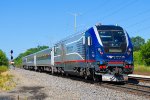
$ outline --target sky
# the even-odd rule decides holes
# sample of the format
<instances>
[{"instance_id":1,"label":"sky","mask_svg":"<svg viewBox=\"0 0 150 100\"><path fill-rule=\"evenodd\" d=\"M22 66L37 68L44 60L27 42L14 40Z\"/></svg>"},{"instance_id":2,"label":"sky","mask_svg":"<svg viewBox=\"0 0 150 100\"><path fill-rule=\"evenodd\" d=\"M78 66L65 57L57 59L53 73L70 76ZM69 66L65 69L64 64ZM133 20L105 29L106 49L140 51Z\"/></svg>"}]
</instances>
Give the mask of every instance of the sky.
<instances>
[{"instance_id":1,"label":"sky","mask_svg":"<svg viewBox=\"0 0 150 100\"><path fill-rule=\"evenodd\" d=\"M146 40L150 39L150 0L0 0L0 49L4 51L9 59L10 57L10 50L13 49L14 53L14 57L17 57L21 53L25 52L27 49L36 47L39 45L43 45L52 46L58 41L70 35L75 33L74 28L74 14L77 13L77 32L81 32L81 31L93 26L97 23L100 23L106 25L118 25L124 28L128 33L131 37L140 36Z\"/></svg>"}]
</instances>

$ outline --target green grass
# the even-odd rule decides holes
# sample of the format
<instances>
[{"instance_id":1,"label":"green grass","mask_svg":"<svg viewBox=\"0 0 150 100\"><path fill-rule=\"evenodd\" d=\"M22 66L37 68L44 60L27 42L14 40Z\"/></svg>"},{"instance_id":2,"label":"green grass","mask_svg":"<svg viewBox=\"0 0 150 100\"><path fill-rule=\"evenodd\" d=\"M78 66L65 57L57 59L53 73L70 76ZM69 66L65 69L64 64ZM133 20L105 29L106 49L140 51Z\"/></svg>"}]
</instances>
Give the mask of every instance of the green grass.
<instances>
[{"instance_id":1,"label":"green grass","mask_svg":"<svg viewBox=\"0 0 150 100\"><path fill-rule=\"evenodd\" d=\"M142 74L143 72L143 74L146 73L150 73L150 66L146 66L146 65L143 59L142 60L142 55L140 51L135 51L134 54L134 72L138 72Z\"/></svg>"},{"instance_id":2,"label":"green grass","mask_svg":"<svg viewBox=\"0 0 150 100\"><path fill-rule=\"evenodd\" d=\"M140 65L135 65L134 67L134 71L139 72L144 72L142 73L146 72L149 72L150 74L150 66Z\"/></svg>"},{"instance_id":3,"label":"green grass","mask_svg":"<svg viewBox=\"0 0 150 100\"><path fill-rule=\"evenodd\" d=\"M0 75L3 71L4 72L8 70L8 67L6 66L0 66Z\"/></svg>"}]
</instances>

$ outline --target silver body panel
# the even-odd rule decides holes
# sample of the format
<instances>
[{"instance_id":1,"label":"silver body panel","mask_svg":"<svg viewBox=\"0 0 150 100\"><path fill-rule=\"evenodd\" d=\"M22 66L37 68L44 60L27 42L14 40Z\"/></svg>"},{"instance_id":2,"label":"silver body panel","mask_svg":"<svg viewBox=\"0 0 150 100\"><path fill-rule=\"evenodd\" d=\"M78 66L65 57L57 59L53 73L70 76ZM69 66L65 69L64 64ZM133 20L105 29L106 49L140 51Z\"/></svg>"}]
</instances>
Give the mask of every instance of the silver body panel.
<instances>
[{"instance_id":1,"label":"silver body panel","mask_svg":"<svg viewBox=\"0 0 150 100\"><path fill-rule=\"evenodd\" d=\"M49 48L44 50L43 50L33 54L31 54L22 58L23 62L23 65L26 66L36 66L34 67L39 66L51 66L51 48Z\"/></svg>"},{"instance_id":2,"label":"silver body panel","mask_svg":"<svg viewBox=\"0 0 150 100\"><path fill-rule=\"evenodd\" d=\"M54 58L55 66L60 67L64 67L64 71L68 71L73 72L75 67L86 67L82 65L84 64L82 64L85 59L85 50L83 42L84 37L84 33L81 34L79 34L75 36L71 37L70 38L63 41L59 43L55 44L55 51L54 56L55 54ZM60 53L59 51L60 49Z\"/></svg>"},{"instance_id":3,"label":"silver body panel","mask_svg":"<svg viewBox=\"0 0 150 100\"><path fill-rule=\"evenodd\" d=\"M39 66L51 66L51 49L46 49L42 51L36 53L36 65Z\"/></svg>"},{"instance_id":4,"label":"silver body panel","mask_svg":"<svg viewBox=\"0 0 150 100\"><path fill-rule=\"evenodd\" d=\"M35 56L37 55L33 54L30 54L32 55L29 55L23 58L23 65L30 66L36 66Z\"/></svg>"}]
</instances>

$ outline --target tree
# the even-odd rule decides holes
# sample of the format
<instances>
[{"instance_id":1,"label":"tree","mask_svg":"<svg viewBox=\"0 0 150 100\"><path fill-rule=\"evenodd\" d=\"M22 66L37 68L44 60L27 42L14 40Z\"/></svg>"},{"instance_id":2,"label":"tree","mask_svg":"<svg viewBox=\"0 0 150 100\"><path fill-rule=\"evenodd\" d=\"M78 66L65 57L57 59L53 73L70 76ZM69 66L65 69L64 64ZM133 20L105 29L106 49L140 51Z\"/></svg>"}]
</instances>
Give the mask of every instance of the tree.
<instances>
[{"instance_id":1,"label":"tree","mask_svg":"<svg viewBox=\"0 0 150 100\"><path fill-rule=\"evenodd\" d=\"M133 46L134 46L133 50L135 51L139 51L141 46L145 44L145 40L141 37L139 36L135 36L137 37L133 37L131 38Z\"/></svg>"},{"instance_id":2,"label":"tree","mask_svg":"<svg viewBox=\"0 0 150 100\"><path fill-rule=\"evenodd\" d=\"M7 66L8 66L8 60L5 54L1 49L0 51L0 66L4 65Z\"/></svg>"},{"instance_id":3,"label":"tree","mask_svg":"<svg viewBox=\"0 0 150 100\"><path fill-rule=\"evenodd\" d=\"M143 58L141 52L140 51L136 51L133 53L134 59L134 64L137 65L143 65L144 63L143 59L141 58Z\"/></svg>"},{"instance_id":4,"label":"tree","mask_svg":"<svg viewBox=\"0 0 150 100\"><path fill-rule=\"evenodd\" d=\"M150 65L150 39L149 39L146 44L144 44L141 48L141 52L143 59L146 64L146 65Z\"/></svg>"}]
</instances>

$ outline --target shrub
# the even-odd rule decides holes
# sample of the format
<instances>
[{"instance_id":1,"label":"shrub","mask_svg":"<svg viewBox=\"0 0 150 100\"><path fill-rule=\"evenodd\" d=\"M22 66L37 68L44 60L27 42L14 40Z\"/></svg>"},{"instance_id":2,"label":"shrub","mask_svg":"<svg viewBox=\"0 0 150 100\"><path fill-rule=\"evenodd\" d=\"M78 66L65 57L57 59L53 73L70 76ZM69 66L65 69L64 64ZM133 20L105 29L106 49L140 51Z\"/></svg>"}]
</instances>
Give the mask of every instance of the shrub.
<instances>
[{"instance_id":1,"label":"shrub","mask_svg":"<svg viewBox=\"0 0 150 100\"><path fill-rule=\"evenodd\" d=\"M8 60L5 54L1 49L0 52L0 66L4 65L8 66Z\"/></svg>"},{"instance_id":2,"label":"shrub","mask_svg":"<svg viewBox=\"0 0 150 100\"><path fill-rule=\"evenodd\" d=\"M134 57L134 64L137 65L143 65L142 55L140 51L136 51L133 53Z\"/></svg>"},{"instance_id":3,"label":"shrub","mask_svg":"<svg viewBox=\"0 0 150 100\"><path fill-rule=\"evenodd\" d=\"M150 40L148 40L146 44L145 44L141 47L141 51L142 57L146 65L150 65Z\"/></svg>"},{"instance_id":4,"label":"shrub","mask_svg":"<svg viewBox=\"0 0 150 100\"><path fill-rule=\"evenodd\" d=\"M144 72L142 73L149 72L150 72L150 67L149 66L141 65L135 65L134 70L134 71L139 72Z\"/></svg>"},{"instance_id":5,"label":"shrub","mask_svg":"<svg viewBox=\"0 0 150 100\"><path fill-rule=\"evenodd\" d=\"M8 67L6 66L0 66L0 73L4 72L8 70Z\"/></svg>"}]
</instances>

